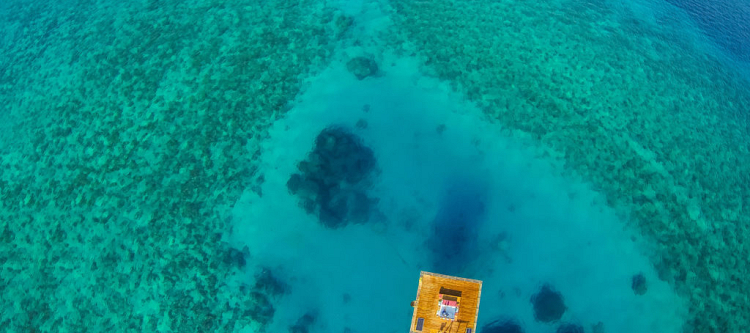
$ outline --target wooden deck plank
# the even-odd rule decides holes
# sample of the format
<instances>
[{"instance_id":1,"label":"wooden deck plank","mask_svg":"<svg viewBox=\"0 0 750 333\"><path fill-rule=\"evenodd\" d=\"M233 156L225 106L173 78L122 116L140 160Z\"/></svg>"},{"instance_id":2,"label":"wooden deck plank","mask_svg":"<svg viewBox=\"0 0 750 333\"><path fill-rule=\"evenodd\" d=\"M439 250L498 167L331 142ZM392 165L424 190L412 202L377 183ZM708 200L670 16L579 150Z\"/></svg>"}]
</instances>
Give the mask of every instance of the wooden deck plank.
<instances>
[{"instance_id":1,"label":"wooden deck plank","mask_svg":"<svg viewBox=\"0 0 750 333\"><path fill-rule=\"evenodd\" d=\"M424 325L421 332L438 333L465 333L466 328L470 328L475 332L481 293L482 281L426 272L422 271L420 277L416 300L413 304L414 311L410 328L410 332L415 333L417 318L424 318ZM437 313L439 307L438 298L441 287L461 291L461 300L459 306L459 311L454 321L440 318Z\"/></svg>"}]
</instances>

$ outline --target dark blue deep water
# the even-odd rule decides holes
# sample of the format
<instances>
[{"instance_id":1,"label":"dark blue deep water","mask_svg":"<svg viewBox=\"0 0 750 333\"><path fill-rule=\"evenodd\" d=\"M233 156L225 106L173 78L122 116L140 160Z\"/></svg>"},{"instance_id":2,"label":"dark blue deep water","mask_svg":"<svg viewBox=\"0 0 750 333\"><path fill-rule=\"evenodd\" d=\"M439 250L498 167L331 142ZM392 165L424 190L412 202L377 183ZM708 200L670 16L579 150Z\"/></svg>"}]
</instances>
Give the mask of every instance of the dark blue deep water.
<instances>
[{"instance_id":1,"label":"dark blue deep water","mask_svg":"<svg viewBox=\"0 0 750 333\"><path fill-rule=\"evenodd\" d=\"M737 59L744 62L750 61L750 4L744 1L734 0L708 1L691 1L669 0L669 3L684 10L709 38L725 51Z\"/></svg>"}]
</instances>

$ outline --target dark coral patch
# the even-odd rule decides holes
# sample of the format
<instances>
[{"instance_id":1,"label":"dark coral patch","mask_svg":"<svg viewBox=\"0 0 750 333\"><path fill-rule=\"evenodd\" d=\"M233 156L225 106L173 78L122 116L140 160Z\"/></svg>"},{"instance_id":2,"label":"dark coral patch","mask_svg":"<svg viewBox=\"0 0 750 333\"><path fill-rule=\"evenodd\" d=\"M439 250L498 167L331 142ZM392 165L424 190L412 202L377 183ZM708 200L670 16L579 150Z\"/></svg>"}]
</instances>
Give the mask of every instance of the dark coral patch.
<instances>
[{"instance_id":1,"label":"dark coral patch","mask_svg":"<svg viewBox=\"0 0 750 333\"><path fill-rule=\"evenodd\" d=\"M562 296L559 292L554 290L548 285L544 285L538 293L532 296L531 301L533 305L535 319L538 321L547 323L559 320L567 309L564 303L564 300Z\"/></svg>"},{"instance_id":2,"label":"dark coral patch","mask_svg":"<svg viewBox=\"0 0 750 333\"><path fill-rule=\"evenodd\" d=\"M308 213L316 215L321 223L329 228L337 228L342 227L349 223L364 223L369 221L371 214L375 211L378 200L370 197L367 192L377 168L376 159L371 149L363 144L357 136L340 127L330 127L323 130L316 138L313 150L304 161L299 162L298 167L299 173L292 174L287 183L288 190L299 198L299 203Z\"/></svg>"},{"instance_id":3,"label":"dark coral patch","mask_svg":"<svg viewBox=\"0 0 750 333\"><path fill-rule=\"evenodd\" d=\"M480 332L485 333L524 333L523 329L517 321L511 320L497 320L485 325Z\"/></svg>"}]
</instances>

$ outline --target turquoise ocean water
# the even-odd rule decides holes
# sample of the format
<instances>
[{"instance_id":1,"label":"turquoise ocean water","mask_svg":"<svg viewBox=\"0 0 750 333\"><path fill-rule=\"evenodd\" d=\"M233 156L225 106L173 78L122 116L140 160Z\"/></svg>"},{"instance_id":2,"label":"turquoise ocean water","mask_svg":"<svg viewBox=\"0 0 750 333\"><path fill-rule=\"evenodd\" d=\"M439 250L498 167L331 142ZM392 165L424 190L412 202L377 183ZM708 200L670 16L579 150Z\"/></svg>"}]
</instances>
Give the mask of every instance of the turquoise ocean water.
<instances>
[{"instance_id":1,"label":"turquoise ocean water","mask_svg":"<svg viewBox=\"0 0 750 333\"><path fill-rule=\"evenodd\" d=\"M5 1L0 9L0 332L258 332L323 333L408 332L421 270L483 280L477 333L748 332L750 326L749 239L750 215L744 206L750 199L750 6L740 1L631 0L627 2L558 0L545 2L453 0L230 0L113 2L108 0Z\"/></svg>"}]
</instances>

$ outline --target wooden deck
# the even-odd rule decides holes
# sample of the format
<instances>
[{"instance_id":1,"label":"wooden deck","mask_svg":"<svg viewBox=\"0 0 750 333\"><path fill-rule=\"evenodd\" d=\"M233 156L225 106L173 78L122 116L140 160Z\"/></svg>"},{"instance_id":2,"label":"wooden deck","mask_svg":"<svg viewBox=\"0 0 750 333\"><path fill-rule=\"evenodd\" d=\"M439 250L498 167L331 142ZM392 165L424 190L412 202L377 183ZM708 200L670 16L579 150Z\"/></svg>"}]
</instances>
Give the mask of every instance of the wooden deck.
<instances>
[{"instance_id":1,"label":"wooden deck","mask_svg":"<svg viewBox=\"0 0 750 333\"><path fill-rule=\"evenodd\" d=\"M422 271L420 277L416 300L412 304L414 310L410 328L410 333L467 333L466 329L470 328L472 333L476 332L476 325L481 293L482 281L431 273ZM461 292L458 314L453 321L441 318L437 314L439 306L439 295L442 288ZM416 330L418 318L424 318L424 323L421 331Z\"/></svg>"}]
</instances>

